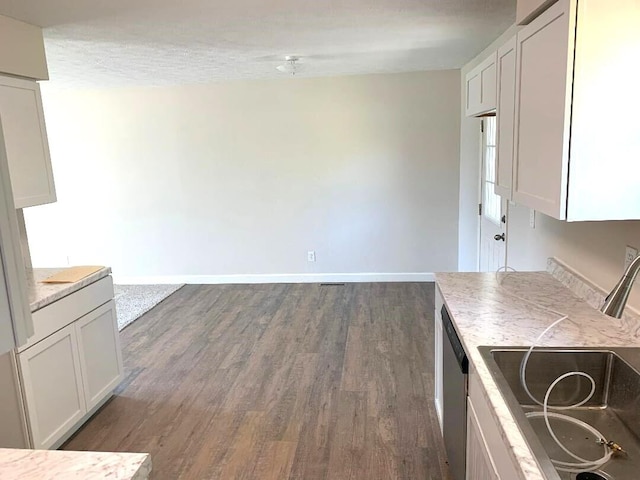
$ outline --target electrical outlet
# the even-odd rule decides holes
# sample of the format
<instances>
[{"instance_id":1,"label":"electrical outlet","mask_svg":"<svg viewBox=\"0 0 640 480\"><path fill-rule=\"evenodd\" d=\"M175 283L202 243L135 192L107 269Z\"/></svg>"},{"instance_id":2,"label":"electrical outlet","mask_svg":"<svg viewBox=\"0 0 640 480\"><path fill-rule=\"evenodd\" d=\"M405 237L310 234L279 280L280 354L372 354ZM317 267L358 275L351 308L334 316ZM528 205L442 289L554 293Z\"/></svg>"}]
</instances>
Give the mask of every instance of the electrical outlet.
<instances>
[{"instance_id":1,"label":"electrical outlet","mask_svg":"<svg viewBox=\"0 0 640 480\"><path fill-rule=\"evenodd\" d=\"M316 256L315 251L309 251L308 250L307 255L308 262L315 262L316 260Z\"/></svg>"},{"instance_id":2,"label":"electrical outlet","mask_svg":"<svg viewBox=\"0 0 640 480\"><path fill-rule=\"evenodd\" d=\"M631 246L627 246L626 248L625 259L625 267L624 265L625 271L631 263L638 255L638 249L635 248Z\"/></svg>"},{"instance_id":3,"label":"electrical outlet","mask_svg":"<svg viewBox=\"0 0 640 480\"><path fill-rule=\"evenodd\" d=\"M534 209L530 209L529 220L529 222L530 228L535 229L536 223L536 212Z\"/></svg>"}]
</instances>

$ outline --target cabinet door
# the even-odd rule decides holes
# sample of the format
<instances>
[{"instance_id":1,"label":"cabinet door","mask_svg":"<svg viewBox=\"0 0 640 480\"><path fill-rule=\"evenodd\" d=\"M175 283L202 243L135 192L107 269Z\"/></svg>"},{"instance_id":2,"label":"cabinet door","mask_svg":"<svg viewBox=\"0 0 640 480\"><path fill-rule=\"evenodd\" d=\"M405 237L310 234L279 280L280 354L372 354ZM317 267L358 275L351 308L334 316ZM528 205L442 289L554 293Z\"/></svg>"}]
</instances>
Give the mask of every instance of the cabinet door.
<instances>
[{"instance_id":1,"label":"cabinet door","mask_svg":"<svg viewBox=\"0 0 640 480\"><path fill-rule=\"evenodd\" d=\"M560 0L519 32L517 36L516 122L513 199L517 202L558 219L566 219L572 84L575 29L575 0Z\"/></svg>"},{"instance_id":2,"label":"cabinet door","mask_svg":"<svg viewBox=\"0 0 640 480\"><path fill-rule=\"evenodd\" d=\"M74 325L69 325L19 354L19 364L22 375L27 409L34 449L48 449L78 422L86 412L84 396L82 392L82 380Z\"/></svg>"},{"instance_id":3,"label":"cabinet door","mask_svg":"<svg viewBox=\"0 0 640 480\"><path fill-rule=\"evenodd\" d=\"M496 54L494 53L466 75L465 79L466 85L466 105L465 110L466 116L474 116L489 112L496 108Z\"/></svg>"},{"instance_id":4,"label":"cabinet door","mask_svg":"<svg viewBox=\"0 0 640 480\"><path fill-rule=\"evenodd\" d=\"M4 77L0 77L0 116L4 133L11 180L16 208L20 208L55 202L56 197L40 90L39 85L34 81Z\"/></svg>"},{"instance_id":5,"label":"cabinet door","mask_svg":"<svg viewBox=\"0 0 640 480\"><path fill-rule=\"evenodd\" d=\"M80 360L84 390L84 396L88 412L112 392L122 379L122 360L115 311L115 304L112 300L78 320L75 324L77 334Z\"/></svg>"},{"instance_id":6,"label":"cabinet door","mask_svg":"<svg viewBox=\"0 0 640 480\"><path fill-rule=\"evenodd\" d=\"M28 428L18 374L17 360L14 352L8 352L0 355L0 387L0 426L0 448L30 448L30 440L28 434Z\"/></svg>"},{"instance_id":7,"label":"cabinet door","mask_svg":"<svg viewBox=\"0 0 640 480\"><path fill-rule=\"evenodd\" d=\"M640 48L640 0L591 1L578 3L574 85L572 109L570 176L567 221L597 220L627 220L640 219L640 134L637 115L640 110L640 96L637 91L640 78L640 63L637 59Z\"/></svg>"},{"instance_id":8,"label":"cabinet door","mask_svg":"<svg viewBox=\"0 0 640 480\"><path fill-rule=\"evenodd\" d=\"M466 477L467 480L499 480L500 478L497 472L490 455L487 443L482 432L471 398L468 397L467 406L467 444Z\"/></svg>"},{"instance_id":9,"label":"cabinet door","mask_svg":"<svg viewBox=\"0 0 640 480\"><path fill-rule=\"evenodd\" d=\"M443 431L443 418L442 420L443 407L443 327L442 323L441 310L443 303L441 295L436 285L435 303L434 342L434 350L435 354L434 363L435 370L434 393L435 406L441 432Z\"/></svg>"},{"instance_id":10,"label":"cabinet door","mask_svg":"<svg viewBox=\"0 0 640 480\"><path fill-rule=\"evenodd\" d=\"M29 336L33 335L34 329L29 303L27 299L27 285L23 253L21 249L19 227L11 187L1 119L0 120L0 354L12 350L25 344Z\"/></svg>"},{"instance_id":11,"label":"cabinet door","mask_svg":"<svg viewBox=\"0 0 640 480\"><path fill-rule=\"evenodd\" d=\"M515 36L499 49L497 53L497 101L496 112L497 134L495 193L511 200L513 163L515 107L516 73L516 38Z\"/></svg>"}]
</instances>

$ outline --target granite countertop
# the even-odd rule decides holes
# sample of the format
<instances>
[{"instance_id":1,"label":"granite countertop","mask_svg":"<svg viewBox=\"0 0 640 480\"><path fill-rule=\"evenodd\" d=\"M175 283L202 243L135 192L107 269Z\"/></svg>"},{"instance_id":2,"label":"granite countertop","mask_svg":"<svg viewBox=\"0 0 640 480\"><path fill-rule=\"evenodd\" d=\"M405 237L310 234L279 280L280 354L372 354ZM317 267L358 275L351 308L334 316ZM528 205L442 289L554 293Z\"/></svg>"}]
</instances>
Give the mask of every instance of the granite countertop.
<instances>
[{"instance_id":1,"label":"granite countertop","mask_svg":"<svg viewBox=\"0 0 640 480\"><path fill-rule=\"evenodd\" d=\"M0 449L0 477L27 480L54 480L64 479L101 480L105 479L118 480L147 480L151 471L151 460L149 454L139 453L76 452L72 451L15 449Z\"/></svg>"},{"instance_id":2,"label":"granite countertop","mask_svg":"<svg viewBox=\"0 0 640 480\"><path fill-rule=\"evenodd\" d=\"M74 283L52 284L40 283L45 279L61 271L65 270L65 268L37 268L27 271L28 294L31 312L38 310L76 291L109 275L111 271L110 267L105 267L100 270Z\"/></svg>"},{"instance_id":3,"label":"granite countertop","mask_svg":"<svg viewBox=\"0 0 640 480\"><path fill-rule=\"evenodd\" d=\"M478 346L530 346L545 328L560 317L556 314L530 304L522 298L569 316L542 339L539 346L590 347L640 347L640 323L635 317L627 316L620 320L606 316L577 296L549 273L543 272L524 273L464 273L436 273L436 280L461 340L485 391L486 397L505 441L510 447L507 451L516 464L520 465L523 480L541 480L545 478L518 428L479 351Z\"/></svg>"}]
</instances>

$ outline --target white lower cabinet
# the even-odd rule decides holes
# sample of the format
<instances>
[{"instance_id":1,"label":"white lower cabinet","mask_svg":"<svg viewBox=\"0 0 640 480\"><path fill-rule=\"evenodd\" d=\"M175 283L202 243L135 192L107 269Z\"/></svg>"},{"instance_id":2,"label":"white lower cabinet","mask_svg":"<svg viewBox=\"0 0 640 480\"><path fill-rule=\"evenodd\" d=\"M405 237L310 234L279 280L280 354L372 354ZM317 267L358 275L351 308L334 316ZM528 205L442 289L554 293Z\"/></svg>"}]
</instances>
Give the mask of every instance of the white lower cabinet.
<instances>
[{"instance_id":1,"label":"white lower cabinet","mask_svg":"<svg viewBox=\"0 0 640 480\"><path fill-rule=\"evenodd\" d=\"M78 422L86 412L86 408L82 385L82 381L75 326L71 324L18 355L27 409L27 414L34 448L39 449L51 448L55 442Z\"/></svg>"},{"instance_id":2,"label":"white lower cabinet","mask_svg":"<svg viewBox=\"0 0 640 480\"><path fill-rule=\"evenodd\" d=\"M123 376L122 360L111 279L107 277L36 312L36 342L27 344L26 348L18 351L19 379L24 393L27 422L31 437L31 447L37 449L56 448L62 443L109 398ZM54 329L53 333L44 333L40 340L37 333Z\"/></svg>"},{"instance_id":3,"label":"white lower cabinet","mask_svg":"<svg viewBox=\"0 0 640 480\"><path fill-rule=\"evenodd\" d=\"M491 408L483 392L483 388L474 370L470 367L467 407L467 441L466 480L512 480L522 477L514 460L508 455L509 448L505 443L501 432L498 427Z\"/></svg>"},{"instance_id":4,"label":"white lower cabinet","mask_svg":"<svg viewBox=\"0 0 640 480\"><path fill-rule=\"evenodd\" d=\"M467 441L466 464L466 480L499 480L500 478L497 472L490 455L487 444L480 426L472 401L468 397L467 408Z\"/></svg>"},{"instance_id":5,"label":"white lower cabinet","mask_svg":"<svg viewBox=\"0 0 640 480\"><path fill-rule=\"evenodd\" d=\"M78 320L75 325L78 342L80 363L82 373L84 397L87 411L95 407L119 384L123 373L121 350L119 344L119 334L117 328L116 314L114 301L113 300Z\"/></svg>"}]
</instances>

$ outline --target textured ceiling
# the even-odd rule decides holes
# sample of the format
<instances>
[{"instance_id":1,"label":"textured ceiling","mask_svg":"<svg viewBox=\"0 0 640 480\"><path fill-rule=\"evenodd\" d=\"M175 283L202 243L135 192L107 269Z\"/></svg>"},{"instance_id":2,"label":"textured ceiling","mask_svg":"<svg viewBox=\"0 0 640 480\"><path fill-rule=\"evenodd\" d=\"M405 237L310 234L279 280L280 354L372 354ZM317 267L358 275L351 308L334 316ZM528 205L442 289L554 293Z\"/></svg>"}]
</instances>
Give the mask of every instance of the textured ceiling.
<instances>
[{"instance_id":1,"label":"textured ceiling","mask_svg":"<svg viewBox=\"0 0 640 480\"><path fill-rule=\"evenodd\" d=\"M0 0L0 14L45 27L45 41L52 83L60 86L81 87L202 83L231 79L276 78L284 75L274 69L285 55L293 54L302 56L300 76L325 76L459 68L472 58L515 21L515 0L138 0Z\"/></svg>"}]
</instances>

